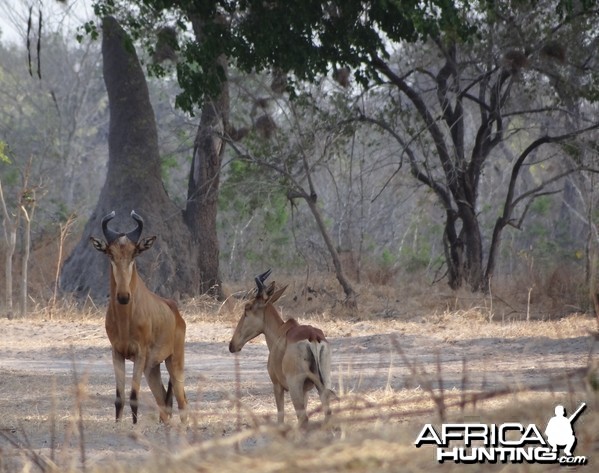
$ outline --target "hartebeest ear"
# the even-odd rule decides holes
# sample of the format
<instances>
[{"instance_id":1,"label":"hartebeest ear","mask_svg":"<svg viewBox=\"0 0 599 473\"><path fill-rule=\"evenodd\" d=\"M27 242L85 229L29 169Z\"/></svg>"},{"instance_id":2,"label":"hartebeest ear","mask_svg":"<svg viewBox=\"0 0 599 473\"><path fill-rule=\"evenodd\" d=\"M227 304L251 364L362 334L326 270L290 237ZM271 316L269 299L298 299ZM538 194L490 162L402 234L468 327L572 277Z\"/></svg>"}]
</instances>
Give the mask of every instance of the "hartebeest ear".
<instances>
[{"instance_id":1,"label":"hartebeest ear","mask_svg":"<svg viewBox=\"0 0 599 473\"><path fill-rule=\"evenodd\" d=\"M152 236L152 237L145 238L139 241L136 245L137 252L138 254L151 248L154 243L155 239L156 241L156 236Z\"/></svg>"},{"instance_id":2,"label":"hartebeest ear","mask_svg":"<svg viewBox=\"0 0 599 473\"><path fill-rule=\"evenodd\" d=\"M267 299L271 297L275 290L275 281L272 281L269 285L265 290L265 295Z\"/></svg>"},{"instance_id":3,"label":"hartebeest ear","mask_svg":"<svg viewBox=\"0 0 599 473\"><path fill-rule=\"evenodd\" d=\"M272 304L274 304L282 295L286 289L287 289L288 285L286 285L280 288L269 297L268 302ZM274 281L273 284L274 286Z\"/></svg>"},{"instance_id":4,"label":"hartebeest ear","mask_svg":"<svg viewBox=\"0 0 599 473\"><path fill-rule=\"evenodd\" d=\"M107 247L107 243L92 236L90 236L90 240L92 244L95 249L101 252L106 253Z\"/></svg>"}]
</instances>

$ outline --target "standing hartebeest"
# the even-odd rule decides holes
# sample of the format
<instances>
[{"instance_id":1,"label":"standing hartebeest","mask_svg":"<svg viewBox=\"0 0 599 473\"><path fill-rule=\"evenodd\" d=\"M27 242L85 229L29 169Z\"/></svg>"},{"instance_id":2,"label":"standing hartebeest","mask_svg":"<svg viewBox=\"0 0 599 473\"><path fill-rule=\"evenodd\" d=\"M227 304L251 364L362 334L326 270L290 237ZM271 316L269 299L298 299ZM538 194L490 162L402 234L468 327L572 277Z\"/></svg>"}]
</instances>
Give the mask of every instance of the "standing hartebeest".
<instances>
[{"instance_id":1,"label":"standing hartebeest","mask_svg":"<svg viewBox=\"0 0 599 473\"><path fill-rule=\"evenodd\" d=\"M102 228L106 242L89 237L95 249L106 254L110 260L110 298L106 315L105 328L112 347L112 355L116 381L116 421L120 420L124 408L123 397L125 389L125 359L132 360L134 364L130 400L134 425L137 421L138 401L141 379L143 373L160 409L160 420L166 423L171 415L173 390L176 397L182 423L186 423L187 417L185 411L187 403L184 391L184 344L186 325L174 301L159 297L147 288L136 270L135 257L151 247L155 240L155 236L140 240L144 220L132 210L131 215L138 227L127 233L118 233L108 228L108 223L115 215L114 211L102 218ZM161 378L160 365L164 360L169 374L168 390L164 388Z\"/></svg>"},{"instance_id":2,"label":"standing hartebeest","mask_svg":"<svg viewBox=\"0 0 599 473\"><path fill-rule=\"evenodd\" d=\"M305 426L308 420L306 409L308 392L315 386L318 391L325 414L325 423L330 419L331 411L329 406L330 396L334 394L331 388L331 359L329 343L320 329L307 325L301 325L293 318L284 322L274 305L288 286L285 286L275 291L275 282L265 288L264 282L271 272L269 270L255 278L257 286L257 292L253 299L245 304L244 313L238 323L229 345L230 353L239 352L246 343L259 335L264 333L269 351L267 366L268 372L273 385L279 424L284 421L284 392L289 391L300 426Z\"/></svg>"}]
</instances>

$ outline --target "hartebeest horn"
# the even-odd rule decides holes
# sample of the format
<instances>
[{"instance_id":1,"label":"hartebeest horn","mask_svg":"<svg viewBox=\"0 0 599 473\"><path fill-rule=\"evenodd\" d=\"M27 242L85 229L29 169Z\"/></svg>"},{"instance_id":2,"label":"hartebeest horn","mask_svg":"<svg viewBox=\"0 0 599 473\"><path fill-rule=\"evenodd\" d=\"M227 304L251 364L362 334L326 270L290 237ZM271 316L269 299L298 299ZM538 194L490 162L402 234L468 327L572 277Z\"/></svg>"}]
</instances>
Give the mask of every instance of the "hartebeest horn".
<instances>
[{"instance_id":1,"label":"hartebeest horn","mask_svg":"<svg viewBox=\"0 0 599 473\"><path fill-rule=\"evenodd\" d=\"M264 283L271 273L271 269L268 269L267 271L257 276L256 277L255 279L258 291L258 295L259 294L265 289Z\"/></svg>"},{"instance_id":2,"label":"hartebeest horn","mask_svg":"<svg viewBox=\"0 0 599 473\"><path fill-rule=\"evenodd\" d=\"M108 244L109 244L120 236L120 234L108 228L108 222L114 218L116 214L114 210L112 212L103 217L101 222L103 233Z\"/></svg>"},{"instance_id":3,"label":"hartebeest horn","mask_svg":"<svg viewBox=\"0 0 599 473\"><path fill-rule=\"evenodd\" d=\"M137 222L137 228L127 233L126 236L133 242L137 243L141 235L143 229L143 225L144 223L142 217L137 214L133 209L130 216Z\"/></svg>"}]
</instances>

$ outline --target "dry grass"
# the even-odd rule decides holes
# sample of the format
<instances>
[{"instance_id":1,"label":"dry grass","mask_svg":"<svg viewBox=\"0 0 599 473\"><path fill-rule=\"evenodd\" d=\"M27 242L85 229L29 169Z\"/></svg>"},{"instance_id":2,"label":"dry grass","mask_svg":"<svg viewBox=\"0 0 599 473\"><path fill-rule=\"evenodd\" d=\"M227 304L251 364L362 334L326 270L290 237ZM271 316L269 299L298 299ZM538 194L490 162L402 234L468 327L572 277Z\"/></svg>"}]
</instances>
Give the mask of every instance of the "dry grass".
<instances>
[{"instance_id":1,"label":"dry grass","mask_svg":"<svg viewBox=\"0 0 599 473\"><path fill-rule=\"evenodd\" d=\"M431 447L415 448L413 442L424 423L441 423L441 419L489 423L529 422L544 426L556 403L572 408L584 399L589 407L576 425L577 453L587 455L592 463L599 451L599 409L596 346L591 343L598 327L595 319L580 313L555 316L545 311L543 300L530 308L503 295L481 296L437 290L410 283L400 289L385 286L359 285L360 313L347 313L333 278L318 276L307 292L303 281L292 279L286 296L281 302L283 315L319 325L341 348L334 376L339 400L334 406L334 423L324 428L318 402L311 398L313 426L307 433L296 430L292 408L286 405L287 425L282 428L274 425L275 411L270 387L264 371L258 379L248 376L248 353L240 355L234 370L208 375L188 367L187 393L191 404L190 427L182 430L176 417L171 428L159 425L148 389L142 389L140 423L133 428L129 418L117 425L112 418L113 386L108 343L103 330L104 309L88 302L83 308L66 300L51 309L40 303L26 320L0 320L0 329L5 335L0 346L0 357L20 360L19 368L0 368L0 410L0 473L37 471L73 473L186 472L327 472L462 471L463 465L437 464ZM180 307L188 323L188 349L195 353L214 352L215 362L226 356L226 343L241 312L242 300L232 295L224 305L203 297L183 302ZM474 377L500 366L528 374L521 352L495 358L494 346L527 347L531 340L542 341L548 352L537 355L535 385L517 382L507 385L473 383ZM559 470L545 465L485 465L503 471L534 471ZM54 373L40 371L37 360L48 357L71 367ZM560 351L570 343L584 347L589 342L589 351L574 355L551 352L552 343L561 341ZM481 346L480 359L462 359L460 353L471 345ZM360 361L369 352L372 359L388 360L366 370ZM74 353L95 361L83 370ZM419 351L430 356L414 356L415 345L428 343ZM441 360L441 355L455 348L455 357ZM261 341L247 346L251 350L264 350ZM264 370L265 359L258 359L257 369ZM243 292L241 288L228 288L232 294Z\"/></svg>"}]
</instances>

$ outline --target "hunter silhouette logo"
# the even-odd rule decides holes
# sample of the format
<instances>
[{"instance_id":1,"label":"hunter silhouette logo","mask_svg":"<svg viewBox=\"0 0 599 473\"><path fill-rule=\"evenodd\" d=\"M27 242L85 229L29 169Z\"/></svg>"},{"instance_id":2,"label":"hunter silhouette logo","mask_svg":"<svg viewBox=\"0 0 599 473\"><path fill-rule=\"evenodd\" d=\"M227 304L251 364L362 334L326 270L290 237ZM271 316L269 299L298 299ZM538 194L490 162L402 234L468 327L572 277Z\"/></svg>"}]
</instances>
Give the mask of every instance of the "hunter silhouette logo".
<instances>
[{"instance_id":1,"label":"hunter silhouette logo","mask_svg":"<svg viewBox=\"0 0 599 473\"><path fill-rule=\"evenodd\" d=\"M555 416L550 419L546 428L545 432L548 442L551 446L553 452L557 452L559 446L563 446L565 455L572 456L572 450L576 443L576 439L572 425L578 416L586 407L586 403L583 402L576 412L567 419L565 409L562 405L555 406Z\"/></svg>"},{"instance_id":2,"label":"hunter silhouette logo","mask_svg":"<svg viewBox=\"0 0 599 473\"><path fill-rule=\"evenodd\" d=\"M573 425L586 407L584 401L573 414L567 417L565 407L558 404L554 409L555 415L549 419L543 435L535 424L524 425L518 422L511 422L500 424L466 423L458 424L442 424L439 430L431 424L425 424L414 443L417 448L427 444L436 445L436 458L439 463L450 462L469 464L478 463L537 463L571 465L584 465L588 462L586 456L573 456L573 450L576 444L576 438ZM563 455L559 454L563 448Z\"/></svg>"}]
</instances>

